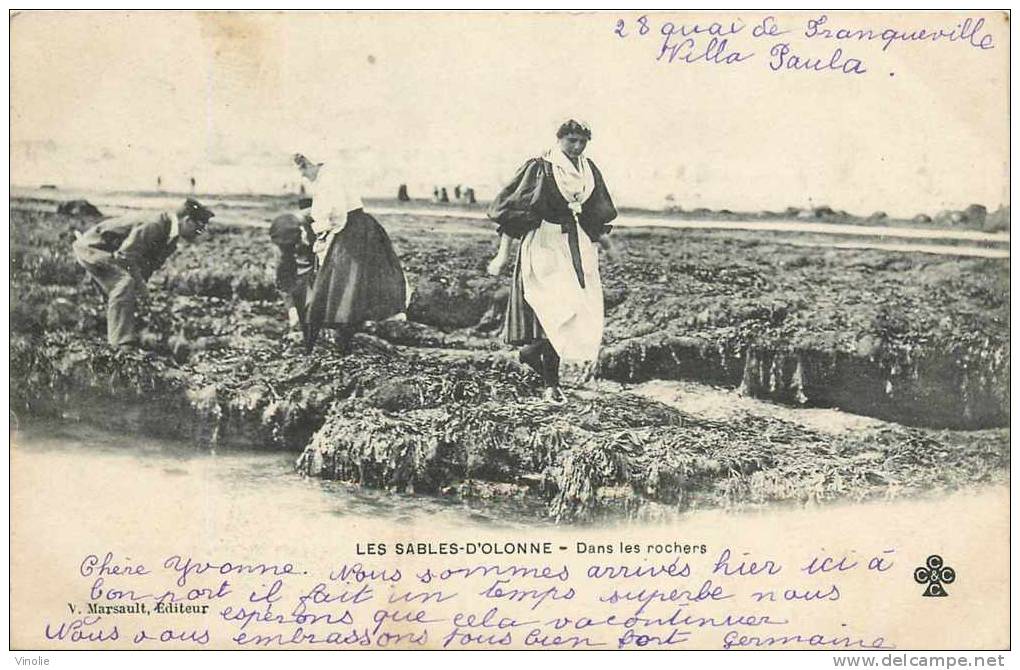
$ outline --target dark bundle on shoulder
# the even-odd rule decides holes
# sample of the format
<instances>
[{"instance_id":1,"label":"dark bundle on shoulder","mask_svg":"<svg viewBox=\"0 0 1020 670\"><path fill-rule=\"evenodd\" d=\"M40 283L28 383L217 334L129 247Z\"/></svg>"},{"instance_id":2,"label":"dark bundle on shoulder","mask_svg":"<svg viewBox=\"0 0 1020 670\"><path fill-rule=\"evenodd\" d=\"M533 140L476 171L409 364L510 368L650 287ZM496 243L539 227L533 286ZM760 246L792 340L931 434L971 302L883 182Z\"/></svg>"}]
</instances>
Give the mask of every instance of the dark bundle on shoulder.
<instances>
[{"instance_id":1,"label":"dark bundle on shoulder","mask_svg":"<svg viewBox=\"0 0 1020 670\"><path fill-rule=\"evenodd\" d=\"M276 280L277 288L283 291L290 291L304 284L298 280L304 277L310 277L314 264L314 253L310 243L314 236L309 225L303 218L294 214L286 213L275 218L270 227L269 234L272 241L279 248L280 252L277 257Z\"/></svg>"},{"instance_id":2,"label":"dark bundle on shoulder","mask_svg":"<svg viewBox=\"0 0 1020 670\"><path fill-rule=\"evenodd\" d=\"M294 246L302 243L302 231L306 226L302 219L296 215L288 213L280 215L274 219L270 227L269 234L273 243L279 246ZM310 236L310 228L306 234Z\"/></svg>"}]
</instances>

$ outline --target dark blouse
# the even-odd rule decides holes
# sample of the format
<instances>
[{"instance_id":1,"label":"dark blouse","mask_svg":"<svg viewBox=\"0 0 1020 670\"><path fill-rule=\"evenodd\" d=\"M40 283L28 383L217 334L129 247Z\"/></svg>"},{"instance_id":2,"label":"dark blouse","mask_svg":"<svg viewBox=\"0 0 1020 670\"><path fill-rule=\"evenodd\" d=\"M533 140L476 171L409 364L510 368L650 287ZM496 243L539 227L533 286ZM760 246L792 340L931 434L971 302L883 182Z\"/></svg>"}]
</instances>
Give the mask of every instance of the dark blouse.
<instances>
[{"instance_id":1,"label":"dark blouse","mask_svg":"<svg viewBox=\"0 0 1020 670\"><path fill-rule=\"evenodd\" d=\"M568 226L573 223L572 213L567 202L556 185L552 164L543 158L532 158L521 167L508 185L498 194L489 207L488 216L499 225L499 232L517 239L523 238L528 232L540 226L543 220ZM608 224L616 218L617 212L601 174L593 162L589 161L594 177L594 191L583 204L578 223L592 241L596 241L603 235L612 231Z\"/></svg>"}]
</instances>

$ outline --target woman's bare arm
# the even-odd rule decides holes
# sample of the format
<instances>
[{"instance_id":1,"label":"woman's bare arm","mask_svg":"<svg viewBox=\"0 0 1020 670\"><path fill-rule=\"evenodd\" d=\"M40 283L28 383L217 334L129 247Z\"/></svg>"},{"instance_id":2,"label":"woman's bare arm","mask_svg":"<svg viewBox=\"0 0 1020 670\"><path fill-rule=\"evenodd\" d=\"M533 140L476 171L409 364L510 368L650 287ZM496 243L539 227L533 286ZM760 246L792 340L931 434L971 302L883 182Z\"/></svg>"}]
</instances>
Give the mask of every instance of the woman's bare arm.
<instances>
[{"instance_id":1,"label":"woman's bare arm","mask_svg":"<svg viewBox=\"0 0 1020 670\"><path fill-rule=\"evenodd\" d=\"M620 260L620 245L613 242L610 235L602 235L597 242L605 253L608 259L617 262Z\"/></svg>"},{"instance_id":2,"label":"woman's bare arm","mask_svg":"<svg viewBox=\"0 0 1020 670\"><path fill-rule=\"evenodd\" d=\"M496 256L490 262L487 267L488 274L494 276L498 276L509 258L509 253L511 242L511 237L501 233L499 239L499 246Z\"/></svg>"}]
</instances>

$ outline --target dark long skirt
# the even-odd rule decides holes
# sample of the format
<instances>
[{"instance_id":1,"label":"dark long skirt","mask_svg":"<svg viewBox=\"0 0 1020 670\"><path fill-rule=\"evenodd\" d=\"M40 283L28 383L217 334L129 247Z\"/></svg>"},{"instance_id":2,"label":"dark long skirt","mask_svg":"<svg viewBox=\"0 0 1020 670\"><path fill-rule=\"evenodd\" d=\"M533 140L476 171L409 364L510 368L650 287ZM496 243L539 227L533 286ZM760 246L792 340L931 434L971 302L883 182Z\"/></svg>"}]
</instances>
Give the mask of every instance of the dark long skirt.
<instances>
[{"instance_id":1,"label":"dark long skirt","mask_svg":"<svg viewBox=\"0 0 1020 670\"><path fill-rule=\"evenodd\" d=\"M538 319L533 310L525 300L522 276L520 272L520 248L515 263L510 295L507 302L503 334L505 343L516 345L526 345L546 337Z\"/></svg>"},{"instance_id":2,"label":"dark long skirt","mask_svg":"<svg viewBox=\"0 0 1020 670\"><path fill-rule=\"evenodd\" d=\"M324 262L318 270L308 301L308 327L313 340L321 328L351 326L367 321L381 321L405 311L406 289L403 271L387 233L375 219L361 210L349 212L344 229L334 236Z\"/></svg>"}]
</instances>

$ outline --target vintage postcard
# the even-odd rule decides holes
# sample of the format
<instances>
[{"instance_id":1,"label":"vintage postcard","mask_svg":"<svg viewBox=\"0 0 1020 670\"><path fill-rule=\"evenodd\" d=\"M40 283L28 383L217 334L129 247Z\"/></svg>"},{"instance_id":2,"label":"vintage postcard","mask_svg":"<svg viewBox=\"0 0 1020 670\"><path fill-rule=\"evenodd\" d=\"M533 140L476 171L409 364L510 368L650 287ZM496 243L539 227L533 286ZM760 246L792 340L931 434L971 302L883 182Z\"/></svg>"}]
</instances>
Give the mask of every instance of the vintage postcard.
<instances>
[{"instance_id":1,"label":"vintage postcard","mask_svg":"<svg viewBox=\"0 0 1020 670\"><path fill-rule=\"evenodd\" d=\"M909 664L912 650L964 650L984 666L1009 646L1010 339L1009 12L991 10L916 12L624 11L379 12L17 11L10 12L10 646L27 665L34 650L543 649L872 651L888 667Z\"/></svg>"}]
</instances>

